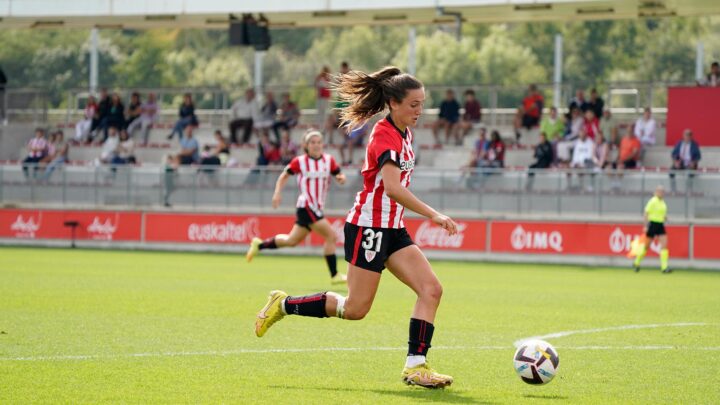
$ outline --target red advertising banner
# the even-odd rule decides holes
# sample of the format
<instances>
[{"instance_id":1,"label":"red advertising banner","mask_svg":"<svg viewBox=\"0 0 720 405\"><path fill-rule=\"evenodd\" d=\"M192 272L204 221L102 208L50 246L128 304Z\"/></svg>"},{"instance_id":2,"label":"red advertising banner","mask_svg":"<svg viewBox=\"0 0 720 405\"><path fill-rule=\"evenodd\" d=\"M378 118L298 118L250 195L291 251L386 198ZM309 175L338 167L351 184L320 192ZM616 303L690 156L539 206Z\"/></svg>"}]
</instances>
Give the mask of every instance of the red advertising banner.
<instances>
[{"instance_id":1,"label":"red advertising banner","mask_svg":"<svg viewBox=\"0 0 720 405\"><path fill-rule=\"evenodd\" d=\"M259 216L243 215L229 215L174 213L145 213L145 241L150 242L217 243L247 244L255 237L268 237L280 233L288 233L295 221L295 217L288 215Z\"/></svg>"},{"instance_id":2,"label":"red advertising banner","mask_svg":"<svg viewBox=\"0 0 720 405\"><path fill-rule=\"evenodd\" d=\"M63 224L67 221L77 221L76 234L77 240L133 241L141 241L141 230L142 214L133 212L99 211L19 210L9 210L0 210L0 237L26 239L71 239L71 228Z\"/></svg>"},{"instance_id":3,"label":"red advertising banner","mask_svg":"<svg viewBox=\"0 0 720 405\"><path fill-rule=\"evenodd\" d=\"M491 251L501 253L564 254L597 255L625 255L630 249L631 242L635 236L639 236L642 232L641 226L637 224L601 224L579 223L494 221L491 225ZM669 245L672 257L681 258L689 258L688 246L689 226L667 226ZM658 255L660 250L658 241L651 243L649 255Z\"/></svg>"},{"instance_id":4,"label":"red advertising banner","mask_svg":"<svg viewBox=\"0 0 720 405\"><path fill-rule=\"evenodd\" d=\"M458 231L456 235L449 236L446 231L427 220L411 218L405 218L404 221L408 232L415 243L420 247L424 249L436 249L466 251L485 251L486 247L486 231L487 223L483 220L455 220L458 224ZM341 218L328 218L337 238L337 245L341 247L344 243L344 231L345 217ZM311 234L310 242L313 246L322 245L323 241L317 234Z\"/></svg>"},{"instance_id":5,"label":"red advertising banner","mask_svg":"<svg viewBox=\"0 0 720 405\"><path fill-rule=\"evenodd\" d=\"M720 226L694 226L693 233L693 254L695 259L720 259L720 251L717 244L720 239Z\"/></svg>"}]
</instances>

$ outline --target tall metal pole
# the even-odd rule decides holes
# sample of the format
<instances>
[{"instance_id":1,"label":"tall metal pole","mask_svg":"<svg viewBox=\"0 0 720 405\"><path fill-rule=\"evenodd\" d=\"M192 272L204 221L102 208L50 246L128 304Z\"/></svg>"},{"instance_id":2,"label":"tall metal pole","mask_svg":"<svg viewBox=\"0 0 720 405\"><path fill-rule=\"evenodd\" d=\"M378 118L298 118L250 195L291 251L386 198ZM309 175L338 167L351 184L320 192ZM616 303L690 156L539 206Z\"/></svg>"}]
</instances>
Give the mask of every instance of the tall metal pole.
<instances>
[{"instance_id":1,"label":"tall metal pole","mask_svg":"<svg viewBox=\"0 0 720 405\"><path fill-rule=\"evenodd\" d=\"M704 66L704 44L700 40L697 44L696 53L696 62L695 77L696 81L701 82L705 79L703 78Z\"/></svg>"},{"instance_id":2,"label":"tall metal pole","mask_svg":"<svg viewBox=\"0 0 720 405\"><path fill-rule=\"evenodd\" d=\"M98 29L94 27L91 31L90 50L90 67L89 90L91 94L96 94L98 85Z\"/></svg>"},{"instance_id":3,"label":"tall metal pole","mask_svg":"<svg viewBox=\"0 0 720 405\"><path fill-rule=\"evenodd\" d=\"M555 39L554 66L554 88L553 103L554 107L559 108L561 104L561 100L562 94L561 95L562 77L562 54L563 38L561 34L556 34Z\"/></svg>"},{"instance_id":4,"label":"tall metal pole","mask_svg":"<svg viewBox=\"0 0 720 405\"><path fill-rule=\"evenodd\" d=\"M261 95L263 88L263 61L266 51L261 51L255 50L254 57L254 83L255 91L257 95Z\"/></svg>"},{"instance_id":5,"label":"tall metal pole","mask_svg":"<svg viewBox=\"0 0 720 405\"><path fill-rule=\"evenodd\" d=\"M408 39L408 73L412 75L416 75L416 29L413 25L409 30Z\"/></svg>"}]
</instances>

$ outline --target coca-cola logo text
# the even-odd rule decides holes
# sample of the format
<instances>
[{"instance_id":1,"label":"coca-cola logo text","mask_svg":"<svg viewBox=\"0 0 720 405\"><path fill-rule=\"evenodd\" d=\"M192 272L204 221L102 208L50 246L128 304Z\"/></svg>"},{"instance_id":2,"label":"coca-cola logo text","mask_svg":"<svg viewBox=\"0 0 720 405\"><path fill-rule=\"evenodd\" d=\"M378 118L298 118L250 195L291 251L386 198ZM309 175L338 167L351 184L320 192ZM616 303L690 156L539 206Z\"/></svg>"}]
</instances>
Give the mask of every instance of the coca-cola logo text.
<instances>
[{"instance_id":1,"label":"coca-cola logo text","mask_svg":"<svg viewBox=\"0 0 720 405\"><path fill-rule=\"evenodd\" d=\"M414 241L419 247L438 248L453 248L457 249L462 248L463 242L465 237L464 232L467 227L466 223L459 222L457 225L457 233L453 235L449 235L447 231L440 227L434 225L429 221L423 221L419 227L415 234Z\"/></svg>"}]
</instances>

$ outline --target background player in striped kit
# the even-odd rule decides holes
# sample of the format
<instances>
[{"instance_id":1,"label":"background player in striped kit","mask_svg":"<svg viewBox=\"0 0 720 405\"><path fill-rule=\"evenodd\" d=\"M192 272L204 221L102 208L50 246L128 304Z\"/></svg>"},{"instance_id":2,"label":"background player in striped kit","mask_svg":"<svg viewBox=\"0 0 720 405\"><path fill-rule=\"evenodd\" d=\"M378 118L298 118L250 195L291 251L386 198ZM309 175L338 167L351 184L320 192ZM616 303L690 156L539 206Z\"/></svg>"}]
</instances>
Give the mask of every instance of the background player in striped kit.
<instances>
[{"instance_id":1,"label":"background player in striped kit","mask_svg":"<svg viewBox=\"0 0 720 405\"><path fill-rule=\"evenodd\" d=\"M297 175L299 194L296 206L296 222L289 234L279 234L265 240L254 238L246 255L248 263L261 250L295 246L299 243L312 231L318 233L324 240L324 253L330 274L332 283L346 283L346 276L337 272L337 261L335 253L337 239L334 231L323 215L324 204L330 184L330 177L333 176L340 185L345 184L346 178L333 156L323 153L323 137L320 132L312 130L303 135L303 147L306 153L292 160L277 180L272 202L273 208L277 208L281 201L282 190L287 182L291 175Z\"/></svg>"},{"instance_id":2,"label":"background player in striped kit","mask_svg":"<svg viewBox=\"0 0 720 405\"><path fill-rule=\"evenodd\" d=\"M362 173L364 185L347 217L345 228L345 257L348 262L348 297L331 292L324 292L306 296L290 297L283 291L272 291L266 305L257 315L255 328L257 336L262 337L271 325L289 314L322 318L333 316L343 319L356 320L363 319L370 309L377 291L382 270L387 266L391 273L415 292L417 296L409 327L409 349L401 379L407 384L436 388L448 386L454 381L450 376L439 374L429 367L425 356L430 347L434 328L433 323L442 293L442 288L429 263L419 248L413 243L404 226L403 215L405 207L426 217L452 235L457 232L457 224L450 218L437 212L414 196L407 188L414 168L413 137L410 127L415 125L423 109L425 94L422 82L394 67L388 67L369 75L357 70L341 76L337 87L341 97L352 103L341 112L341 118L354 127L389 108L390 113L376 124L369 139Z\"/></svg>"}]
</instances>

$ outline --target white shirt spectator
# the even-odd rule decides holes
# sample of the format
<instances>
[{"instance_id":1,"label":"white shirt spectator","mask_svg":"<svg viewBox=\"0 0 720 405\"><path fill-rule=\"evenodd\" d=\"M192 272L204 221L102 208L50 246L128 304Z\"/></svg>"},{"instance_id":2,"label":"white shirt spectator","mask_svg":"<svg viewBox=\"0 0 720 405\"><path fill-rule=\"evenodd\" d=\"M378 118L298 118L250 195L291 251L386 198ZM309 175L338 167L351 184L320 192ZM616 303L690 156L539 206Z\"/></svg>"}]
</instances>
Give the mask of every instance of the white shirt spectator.
<instances>
[{"instance_id":1,"label":"white shirt spectator","mask_svg":"<svg viewBox=\"0 0 720 405\"><path fill-rule=\"evenodd\" d=\"M592 161L594 152L594 141L588 137L586 137L585 140L577 139L574 144L573 153L571 164L572 167L586 167L588 161Z\"/></svg>"},{"instance_id":2,"label":"white shirt spectator","mask_svg":"<svg viewBox=\"0 0 720 405\"><path fill-rule=\"evenodd\" d=\"M634 129L634 133L638 138L643 146L648 146L655 145L656 141L655 133L656 129L656 124L655 120L651 117L646 120L645 117L641 117L636 121Z\"/></svg>"},{"instance_id":3,"label":"white shirt spectator","mask_svg":"<svg viewBox=\"0 0 720 405\"><path fill-rule=\"evenodd\" d=\"M233 119L251 119L256 120L259 116L259 112L260 108L256 98L251 99L253 100L248 101L246 97L244 97L237 100L231 107Z\"/></svg>"},{"instance_id":4,"label":"white shirt spectator","mask_svg":"<svg viewBox=\"0 0 720 405\"><path fill-rule=\"evenodd\" d=\"M28 157L38 158L44 156L47 152L48 144L47 140L43 137L33 137L28 143L28 150L29 148Z\"/></svg>"},{"instance_id":5,"label":"white shirt spectator","mask_svg":"<svg viewBox=\"0 0 720 405\"><path fill-rule=\"evenodd\" d=\"M112 159L115 154L119 144L119 138L116 134L108 137L102 146L101 155L101 161L108 161Z\"/></svg>"}]
</instances>

